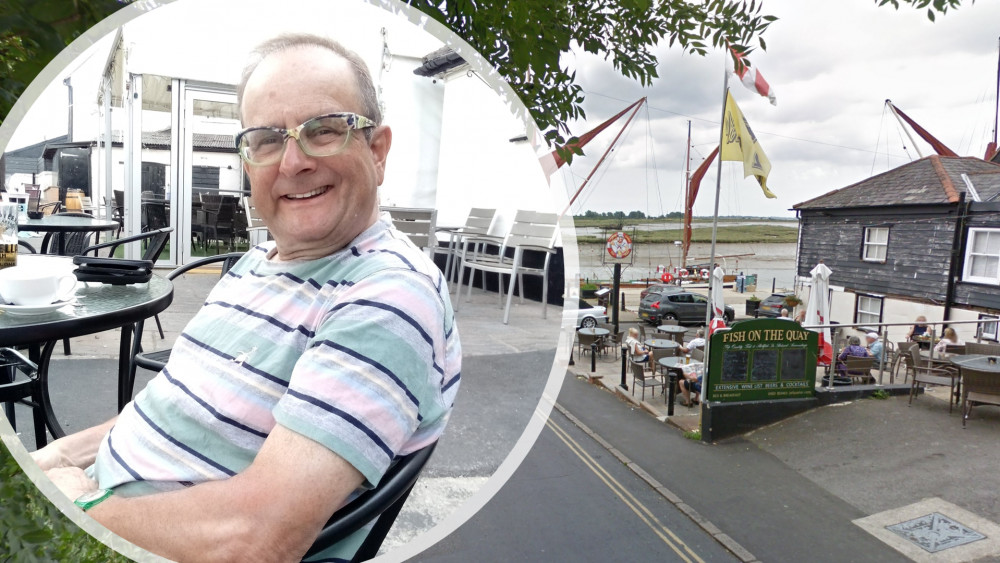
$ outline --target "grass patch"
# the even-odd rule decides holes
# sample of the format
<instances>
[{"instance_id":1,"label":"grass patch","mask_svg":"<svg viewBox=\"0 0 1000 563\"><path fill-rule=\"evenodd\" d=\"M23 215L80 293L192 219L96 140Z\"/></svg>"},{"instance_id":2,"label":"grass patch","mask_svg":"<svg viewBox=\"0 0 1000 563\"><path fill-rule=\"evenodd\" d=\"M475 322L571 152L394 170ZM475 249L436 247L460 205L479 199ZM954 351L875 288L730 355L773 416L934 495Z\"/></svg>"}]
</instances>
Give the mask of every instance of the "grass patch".
<instances>
[{"instance_id":1,"label":"grass patch","mask_svg":"<svg viewBox=\"0 0 1000 563\"><path fill-rule=\"evenodd\" d=\"M885 400L890 397L889 393L883 389L877 389L872 393L871 398L878 400Z\"/></svg>"},{"instance_id":2,"label":"grass patch","mask_svg":"<svg viewBox=\"0 0 1000 563\"><path fill-rule=\"evenodd\" d=\"M720 225L717 230L717 242L722 243L796 243L798 238L798 226L776 225ZM662 230L644 231L636 231L634 235L634 243L668 243L683 239L683 230L679 228L667 228ZM710 228L698 228L692 230L692 243L711 243L712 232ZM605 244L607 240L600 236L578 236L577 244Z\"/></svg>"},{"instance_id":3,"label":"grass patch","mask_svg":"<svg viewBox=\"0 0 1000 563\"><path fill-rule=\"evenodd\" d=\"M684 432L683 436L688 439L697 441L701 441L701 433L700 429Z\"/></svg>"}]
</instances>

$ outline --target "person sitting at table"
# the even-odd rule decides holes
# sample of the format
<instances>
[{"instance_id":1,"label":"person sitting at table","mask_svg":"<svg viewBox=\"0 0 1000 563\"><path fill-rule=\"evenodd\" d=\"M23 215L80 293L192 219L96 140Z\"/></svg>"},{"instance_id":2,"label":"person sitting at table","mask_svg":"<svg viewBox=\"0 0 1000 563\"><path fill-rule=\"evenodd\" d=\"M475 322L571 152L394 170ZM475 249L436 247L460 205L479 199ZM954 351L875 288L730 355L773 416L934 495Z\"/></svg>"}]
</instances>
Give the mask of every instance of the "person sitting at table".
<instances>
[{"instance_id":1,"label":"person sitting at table","mask_svg":"<svg viewBox=\"0 0 1000 563\"><path fill-rule=\"evenodd\" d=\"M965 343L958 336L955 330L950 327L946 327L943 332L941 339L934 347L933 351L936 356L940 356L944 354L948 345L960 345Z\"/></svg>"},{"instance_id":2,"label":"person sitting at table","mask_svg":"<svg viewBox=\"0 0 1000 563\"><path fill-rule=\"evenodd\" d=\"M706 340L704 337L704 329L697 329L695 337L688 343L679 347L681 353L687 354L693 349L704 349L706 344Z\"/></svg>"},{"instance_id":3,"label":"person sitting at table","mask_svg":"<svg viewBox=\"0 0 1000 563\"><path fill-rule=\"evenodd\" d=\"M867 346L869 355L875 359L876 363L880 363L882 359L883 345L877 332L869 332L866 336Z\"/></svg>"},{"instance_id":4,"label":"person sitting at table","mask_svg":"<svg viewBox=\"0 0 1000 563\"><path fill-rule=\"evenodd\" d=\"M866 348L861 346L860 339L858 336L850 336L848 344L841 352L838 356L838 360L836 368L838 375L844 376L848 374L845 361L847 357L870 357L870 353Z\"/></svg>"},{"instance_id":5,"label":"person sitting at table","mask_svg":"<svg viewBox=\"0 0 1000 563\"><path fill-rule=\"evenodd\" d=\"M252 249L219 281L200 310L180 334L165 368L112 421L56 440L31 455L57 486L103 526L136 545L172 560L300 561L334 511L362 491L376 485L396 458L425 448L442 436L459 387L462 351L445 278L435 264L379 211L379 191L393 134L382 118L372 79L361 57L328 38L302 34L280 36L260 44L238 87L238 110L245 128L236 138L255 204L274 239ZM326 561L351 559L369 530L363 529L315 556Z\"/></svg>"},{"instance_id":6,"label":"person sitting at table","mask_svg":"<svg viewBox=\"0 0 1000 563\"><path fill-rule=\"evenodd\" d=\"M792 319L790 316L790 311L786 308L782 308L778 318L780 320L784 320L791 321Z\"/></svg>"},{"instance_id":7,"label":"person sitting at table","mask_svg":"<svg viewBox=\"0 0 1000 563\"><path fill-rule=\"evenodd\" d=\"M925 316L921 315L915 319L915 324L910 329L906 336L907 341L916 340L916 337L922 337L926 335L928 328Z\"/></svg>"},{"instance_id":8,"label":"person sitting at table","mask_svg":"<svg viewBox=\"0 0 1000 563\"><path fill-rule=\"evenodd\" d=\"M679 384L682 396L680 400L682 405L688 407L700 404L700 393L702 389L702 375L697 375L695 370L686 371L682 369L683 378L680 379Z\"/></svg>"},{"instance_id":9,"label":"person sitting at table","mask_svg":"<svg viewBox=\"0 0 1000 563\"><path fill-rule=\"evenodd\" d=\"M653 369L652 358L648 348L639 340L639 332L637 328L631 327L628 331L628 335L625 340L626 347L628 348L629 356L634 362L647 364L648 368Z\"/></svg>"},{"instance_id":10,"label":"person sitting at table","mask_svg":"<svg viewBox=\"0 0 1000 563\"><path fill-rule=\"evenodd\" d=\"M805 321L806 311L805 309L801 309L796 315L794 319L795 322L802 323Z\"/></svg>"}]
</instances>

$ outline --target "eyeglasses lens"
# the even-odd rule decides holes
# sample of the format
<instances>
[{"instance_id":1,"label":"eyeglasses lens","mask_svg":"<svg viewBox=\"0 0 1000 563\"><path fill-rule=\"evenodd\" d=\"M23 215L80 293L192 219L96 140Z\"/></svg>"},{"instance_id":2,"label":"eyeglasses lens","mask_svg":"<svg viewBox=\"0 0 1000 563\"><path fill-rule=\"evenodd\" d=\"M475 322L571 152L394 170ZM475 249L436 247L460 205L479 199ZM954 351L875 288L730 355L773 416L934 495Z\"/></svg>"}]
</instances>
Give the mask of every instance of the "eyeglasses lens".
<instances>
[{"instance_id":1,"label":"eyeglasses lens","mask_svg":"<svg viewBox=\"0 0 1000 563\"><path fill-rule=\"evenodd\" d=\"M293 136L297 138L300 147L306 154L317 157L333 155L342 150L349 140L351 127L346 117L333 116L312 119L285 134L278 130L261 128L248 131L241 137L240 150L248 161L257 165L271 164L281 159L286 137Z\"/></svg>"}]
</instances>

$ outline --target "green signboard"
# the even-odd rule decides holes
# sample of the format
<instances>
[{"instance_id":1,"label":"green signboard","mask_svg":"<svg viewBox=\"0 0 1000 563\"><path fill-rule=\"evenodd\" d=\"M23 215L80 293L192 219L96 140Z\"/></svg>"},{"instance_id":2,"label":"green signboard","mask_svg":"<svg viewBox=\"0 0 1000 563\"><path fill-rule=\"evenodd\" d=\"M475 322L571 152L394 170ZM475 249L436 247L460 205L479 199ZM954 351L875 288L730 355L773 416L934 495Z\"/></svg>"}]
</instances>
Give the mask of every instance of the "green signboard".
<instances>
[{"instance_id":1,"label":"green signboard","mask_svg":"<svg viewBox=\"0 0 1000 563\"><path fill-rule=\"evenodd\" d=\"M818 334L804 329L797 322L777 319L758 319L739 322L729 329L717 331L711 336L708 381L704 388L706 400L713 402L727 402L812 397L814 393L818 340Z\"/></svg>"}]
</instances>

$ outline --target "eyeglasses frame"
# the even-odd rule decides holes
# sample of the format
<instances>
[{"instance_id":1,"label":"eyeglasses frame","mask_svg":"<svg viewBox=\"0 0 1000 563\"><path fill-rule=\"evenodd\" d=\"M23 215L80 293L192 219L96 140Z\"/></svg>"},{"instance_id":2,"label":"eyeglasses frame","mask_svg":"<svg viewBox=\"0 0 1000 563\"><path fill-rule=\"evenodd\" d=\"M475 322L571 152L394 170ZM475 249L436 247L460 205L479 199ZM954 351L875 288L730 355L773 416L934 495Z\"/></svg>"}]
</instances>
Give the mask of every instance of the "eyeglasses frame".
<instances>
[{"instance_id":1,"label":"eyeglasses frame","mask_svg":"<svg viewBox=\"0 0 1000 563\"><path fill-rule=\"evenodd\" d=\"M269 166L280 162L286 149L288 138L294 138L299 148L306 155L316 158L336 155L345 149L350 142L351 131L377 127L376 123L368 117L351 112L336 112L317 116L309 119L297 126L291 129L267 126L257 126L245 128L239 132L235 138L235 145L242 160L252 166ZM343 145L333 153L325 154L314 154L303 145L300 134L304 127L311 122L330 117L341 117L346 118L348 126L347 136ZM252 162L240 147L241 141L246 134L257 130L270 130L283 136L282 149L278 157L274 162L263 164Z\"/></svg>"}]
</instances>

